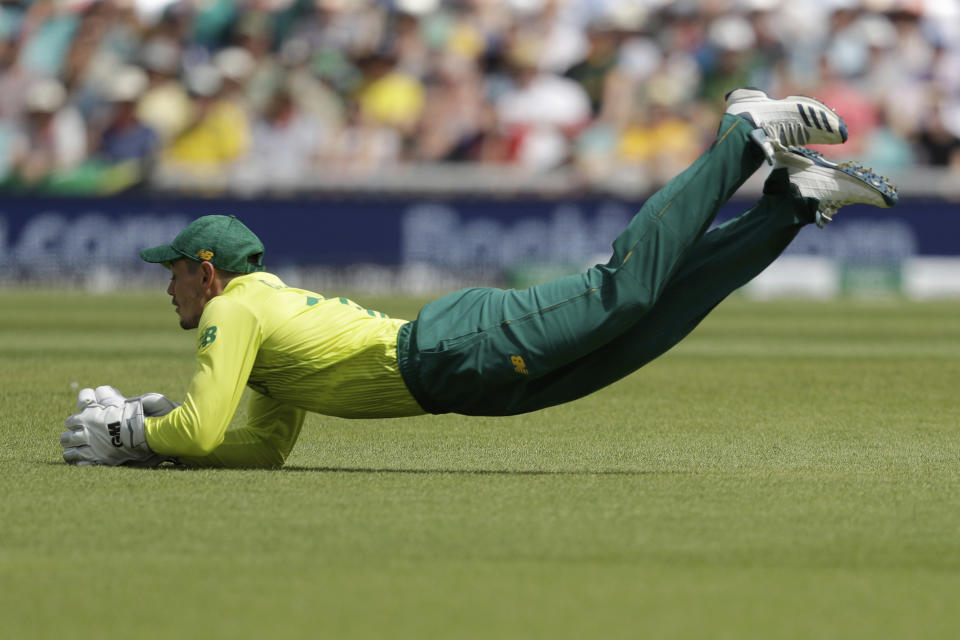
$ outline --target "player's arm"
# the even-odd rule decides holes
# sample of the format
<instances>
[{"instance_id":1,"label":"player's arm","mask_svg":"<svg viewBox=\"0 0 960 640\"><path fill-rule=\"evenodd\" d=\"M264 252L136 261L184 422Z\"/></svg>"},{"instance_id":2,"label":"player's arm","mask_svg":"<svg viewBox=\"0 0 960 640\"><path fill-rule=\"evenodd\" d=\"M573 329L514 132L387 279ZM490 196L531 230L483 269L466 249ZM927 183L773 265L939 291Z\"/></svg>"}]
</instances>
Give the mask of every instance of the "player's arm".
<instances>
[{"instance_id":1,"label":"player's arm","mask_svg":"<svg viewBox=\"0 0 960 640\"><path fill-rule=\"evenodd\" d=\"M146 440L151 450L165 456L179 458L183 456L201 457L208 455L220 445L239 403L262 340L260 321L254 312L238 301L226 296L221 296L209 301L198 326L197 368L182 405L165 416L145 419Z\"/></svg>"},{"instance_id":2,"label":"player's arm","mask_svg":"<svg viewBox=\"0 0 960 640\"><path fill-rule=\"evenodd\" d=\"M178 461L185 466L239 468L276 468L282 466L299 436L306 411L251 391L247 424L243 428L227 430L221 443L209 455L196 457L192 456L179 456Z\"/></svg>"}]
</instances>

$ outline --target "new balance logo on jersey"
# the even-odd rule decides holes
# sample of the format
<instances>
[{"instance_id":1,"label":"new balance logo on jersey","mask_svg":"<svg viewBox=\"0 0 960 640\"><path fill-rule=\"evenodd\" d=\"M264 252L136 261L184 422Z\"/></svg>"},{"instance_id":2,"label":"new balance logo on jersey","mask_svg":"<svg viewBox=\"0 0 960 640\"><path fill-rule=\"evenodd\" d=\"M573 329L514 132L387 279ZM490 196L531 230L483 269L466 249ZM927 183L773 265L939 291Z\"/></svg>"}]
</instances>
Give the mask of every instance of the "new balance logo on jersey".
<instances>
[{"instance_id":1,"label":"new balance logo on jersey","mask_svg":"<svg viewBox=\"0 0 960 640\"><path fill-rule=\"evenodd\" d=\"M209 345L215 341L217 336L217 326L211 326L206 328L204 332L201 334L199 348L203 348Z\"/></svg>"},{"instance_id":2,"label":"new balance logo on jersey","mask_svg":"<svg viewBox=\"0 0 960 640\"><path fill-rule=\"evenodd\" d=\"M108 433L111 437L110 440L112 444L116 447L122 447L122 441L120 435L120 431L121 423L119 422L108 423L107 426Z\"/></svg>"}]
</instances>

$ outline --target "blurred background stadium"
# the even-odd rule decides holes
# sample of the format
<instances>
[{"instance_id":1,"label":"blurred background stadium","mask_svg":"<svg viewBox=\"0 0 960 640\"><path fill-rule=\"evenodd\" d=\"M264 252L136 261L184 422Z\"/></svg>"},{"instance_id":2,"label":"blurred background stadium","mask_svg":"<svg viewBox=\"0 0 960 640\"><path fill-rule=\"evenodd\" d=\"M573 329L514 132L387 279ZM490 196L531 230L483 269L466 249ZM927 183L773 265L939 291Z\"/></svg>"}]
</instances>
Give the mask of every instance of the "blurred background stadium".
<instances>
[{"instance_id":1,"label":"blurred background stadium","mask_svg":"<svg viewBox=\"0 0 960 640\"><path fill-rule=\"evenodd\" d=\"M519 286L606 258L609 243L647 195L689 164L712 139L727 90L751 84L778 96L797 92L817 96L844 115L852 137L846 145L821 150L835 158L857 158L901 185L901 205L892 210L846 208L828 230L805 229L787 254L745 290L751 296L904 295L915 299L960 294L960 0L706 0L702 2L635 0L0 0L0 281L6 286L66 284L96 291L161 283L165 275L138 263L136 249L168 240L191 218L208 213L236 213L266 241L268 266L297 284L418 293L434 292L470 282ZM763 170L720 215L723 220L748 206L763 182Z\"/></svg>"}]
</instances>

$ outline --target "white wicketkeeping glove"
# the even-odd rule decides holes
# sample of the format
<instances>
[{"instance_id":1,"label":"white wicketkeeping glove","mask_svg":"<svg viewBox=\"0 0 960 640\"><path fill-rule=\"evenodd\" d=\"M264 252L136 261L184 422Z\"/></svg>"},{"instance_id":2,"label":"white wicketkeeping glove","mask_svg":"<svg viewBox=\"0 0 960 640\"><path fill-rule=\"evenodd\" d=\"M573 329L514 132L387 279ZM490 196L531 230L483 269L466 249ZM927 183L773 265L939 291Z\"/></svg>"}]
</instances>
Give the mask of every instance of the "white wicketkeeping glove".
<instances>
[{"instance_id":1,"label":"white wicketkeeping glove","mask_svg":"<svg viewBox=\"0 0 960 640\"><path fill-rule=\"evenodd\" d=\"M115 387L101 386L94 389L82 389L78 396L77 413L68 417L65 423L67 430L60 436L64 459L68 464L85 465L110 465L156 466L167 459L152 452L146 442L143 418L165 415L179 406L159 393L150 393L126 399Z\"/></svg>"}]
</instances>

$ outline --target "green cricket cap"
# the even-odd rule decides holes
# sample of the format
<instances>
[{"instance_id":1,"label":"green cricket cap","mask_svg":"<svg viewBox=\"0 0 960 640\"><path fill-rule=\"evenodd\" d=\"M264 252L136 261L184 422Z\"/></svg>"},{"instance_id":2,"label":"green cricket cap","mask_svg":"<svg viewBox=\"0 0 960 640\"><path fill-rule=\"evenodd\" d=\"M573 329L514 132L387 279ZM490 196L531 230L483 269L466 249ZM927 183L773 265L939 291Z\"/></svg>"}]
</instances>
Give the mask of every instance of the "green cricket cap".
<instances>
[{"instance_id":1,"label":"green cricket cap","mask_svg":"<svg viewBox=\"0 0 960 640\"><path fill-rule=\"evenodd\" d=\"M199 262L208 261L216 267L229 272L245 274L264 270L262 262L264 251L264 246L257 236L239 220L235 216L209 215L196 219L180 232L170 244L140 250L140 256L144 261L167 265L180 258L187 258Z\"/></svg>"}]
</instances>

